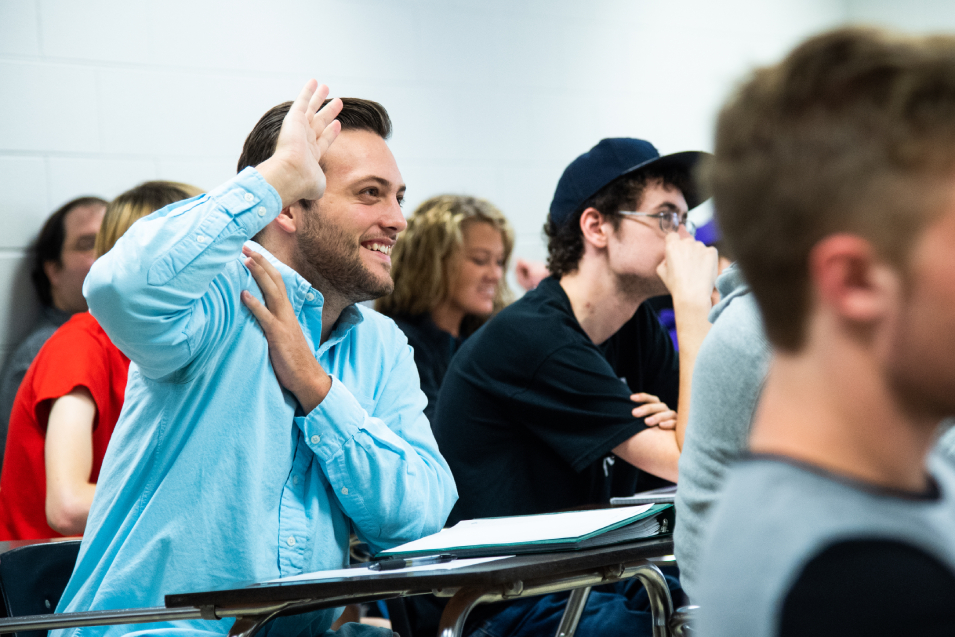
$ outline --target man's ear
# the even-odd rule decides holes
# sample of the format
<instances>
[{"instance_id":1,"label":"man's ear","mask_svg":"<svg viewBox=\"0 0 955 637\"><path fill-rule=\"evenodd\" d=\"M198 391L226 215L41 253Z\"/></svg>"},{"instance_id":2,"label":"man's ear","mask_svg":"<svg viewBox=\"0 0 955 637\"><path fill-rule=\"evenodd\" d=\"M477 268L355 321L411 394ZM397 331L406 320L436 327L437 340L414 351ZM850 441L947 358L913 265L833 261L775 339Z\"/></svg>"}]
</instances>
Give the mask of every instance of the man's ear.
<instances>
[{"instance_id":1,"label":"man's ear","mask_svg":"<svg viewBox=\"0 0 955 637\"><path fill-rule=\"evenodd\" d=\"M272 222L278 230L289 235L294 234L298 229L302 227L302 217L304 210L299 202L295 202L289 206L282 209L279 215Z\"/></svg>"},{"instance_id":2,"label":"man's ear","mask_svg":"<svg viewBox=\"0 0 955 637\"><path fill-rule=\"evenodd\" d=\"M882 319L897 300L901 287L901 280L899 272L879 257L871 243L859 236L850 234L837 234L825 238L812 248L809 257L809 270L811 279L821 302L842 318L852 322L869 323Z\"/></svg>"},{"instance_id":3,"label":"man's ear","mask_svg":"<svg viewBox=\"0 0 955 637\"><path fill-rule=\"evenodd\" d=\"M588 243L597 248L606 248L607 246L609 237L606 231L605 223L606 219L602 213L595 208L591 207L585 209L582 213L580 219L580 226L585 243Z\"/></svg>"},{"instance_id":4,"label":"man's ear","mask_svg":"<svg viewBox=\"0 0 955 637\"><path fill-rule=\"evenodd\" d=\"M60 263L51 260L43 262L43 270L52 287L56 287L58 284L59 277L62 267Z\"/></svg>"}]
</instances>

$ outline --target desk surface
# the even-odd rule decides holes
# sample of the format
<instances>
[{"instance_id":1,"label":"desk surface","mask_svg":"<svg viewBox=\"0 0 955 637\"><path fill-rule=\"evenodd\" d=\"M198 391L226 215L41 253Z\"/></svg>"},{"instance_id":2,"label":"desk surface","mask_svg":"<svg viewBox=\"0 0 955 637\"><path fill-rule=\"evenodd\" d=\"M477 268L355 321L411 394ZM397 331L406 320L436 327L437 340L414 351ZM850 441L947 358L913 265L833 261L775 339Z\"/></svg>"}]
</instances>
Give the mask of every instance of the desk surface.
<instances>
[{"instance_id":1,"label":"desk surface","mask_svg":"<svg viewBox=\"0 0 955 637\"><path fill-rule=\"evenodd\" d=\"M266 604L307 599L328 601L328 605L338 605L341 600L429 593L434 589L455 588L469 586L489 587L508 584L518 580L527 582L635 562L671 554L673 545L671 535L587 550L523 555L484 563L449 571L421 571L406 573L399 571L350 578L316 581L302 581L252 586L216 591L166 595L165 602L167 608L211 606L221 608Z\"/></svg>"}]
</instances>

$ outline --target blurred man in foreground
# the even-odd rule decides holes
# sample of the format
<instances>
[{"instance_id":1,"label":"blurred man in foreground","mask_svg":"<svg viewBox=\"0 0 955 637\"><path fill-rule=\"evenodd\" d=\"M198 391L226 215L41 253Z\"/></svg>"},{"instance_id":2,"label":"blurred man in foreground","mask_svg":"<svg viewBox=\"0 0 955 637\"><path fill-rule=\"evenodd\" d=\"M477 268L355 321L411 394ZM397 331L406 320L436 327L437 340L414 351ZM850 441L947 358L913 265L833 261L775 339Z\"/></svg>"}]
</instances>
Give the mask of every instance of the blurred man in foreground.
<instances>
[{"instance_id":1,"label":"blurred man in foreground","mask_svg":"<svg viewBox=\"0 0 955 637\"><path fill-rule=\"evenodd\" d=\"M768 338L775 351L750 438L751 455L733 468L713 517L699 575L700 630L703 635L891 635L911 633L938 635L955 633L955 470L930 454L940 420L955 411L955 77L955 38L906 39L868 30L842 30L808 40L778 65L757 71L727 104L719 119L712 179L719 222L761 309Z\"/></svg>"}]
</instances>

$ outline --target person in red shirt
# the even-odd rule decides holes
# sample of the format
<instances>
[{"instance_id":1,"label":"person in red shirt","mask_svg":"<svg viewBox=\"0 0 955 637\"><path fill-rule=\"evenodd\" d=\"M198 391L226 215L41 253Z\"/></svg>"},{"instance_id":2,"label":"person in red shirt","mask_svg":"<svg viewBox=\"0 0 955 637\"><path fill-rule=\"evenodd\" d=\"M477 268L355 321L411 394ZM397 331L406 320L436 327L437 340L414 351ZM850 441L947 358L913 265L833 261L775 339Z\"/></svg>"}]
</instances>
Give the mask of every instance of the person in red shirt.
<instances>
[{"instance_id":1,"label":"person in red shirt","mask_svg":"<svg viewBox=\"0 0 955 637\"><path fill-rule=\"evenodd\" d=\"M44 345L28 370L18 390L11 414L3 467L0 476L0 540L41 539L82 534L95 492L96 483L107 446L122 409L130 361L112 342L89 311L73 315ZM144 183L121 195L109 204L96 240L96 257L104 255L135 221L171 203L201 194L201 190L185 184L155 181Z\"/></svg>"}]
</instances>

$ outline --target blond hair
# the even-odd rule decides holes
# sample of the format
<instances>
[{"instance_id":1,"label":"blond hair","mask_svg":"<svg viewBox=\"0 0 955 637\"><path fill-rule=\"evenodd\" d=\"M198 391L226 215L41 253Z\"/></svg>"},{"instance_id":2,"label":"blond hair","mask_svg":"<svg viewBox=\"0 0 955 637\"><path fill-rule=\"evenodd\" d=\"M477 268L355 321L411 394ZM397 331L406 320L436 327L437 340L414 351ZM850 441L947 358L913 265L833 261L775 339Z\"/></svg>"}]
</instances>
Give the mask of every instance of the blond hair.
<instances>
[{"instance_id":1,"label":"blond hair","mask_svg":"<svg viewBox=\"0 0 955 637\"><path fill-rule=\"evenodd\" d=\"M481 222L490 224L500 232L504 246L504 270L506 271L514 241L513 229L502 213L488 201L470 196L440 195L421 203L409 220L407 228L399 237L392 256L393 293L378 300L375 305L377 310L389 316L413 316L432 312L440 302L448 298L452 259L461 251L463 244L463 228L468 224ZM503 276L495 292L492 315L507 305L513 297ZM468 315L462 325L462 334L469 334L490 317L484 316Z\"/></svg>"},{"instance_id":2,"label":"blond hair","mask_svg":"<svg viewBox=\"0 0 955 637\"><path fill-rule=\"evenodd\" d=\"M95 241L95 253L97 258L109 251L134 222L172 203L197 196L203 193L201 189L184 183L165 181L149 181L141 184L121 194L108 204L103 221Z\"/></svg>"}]
</instances>

